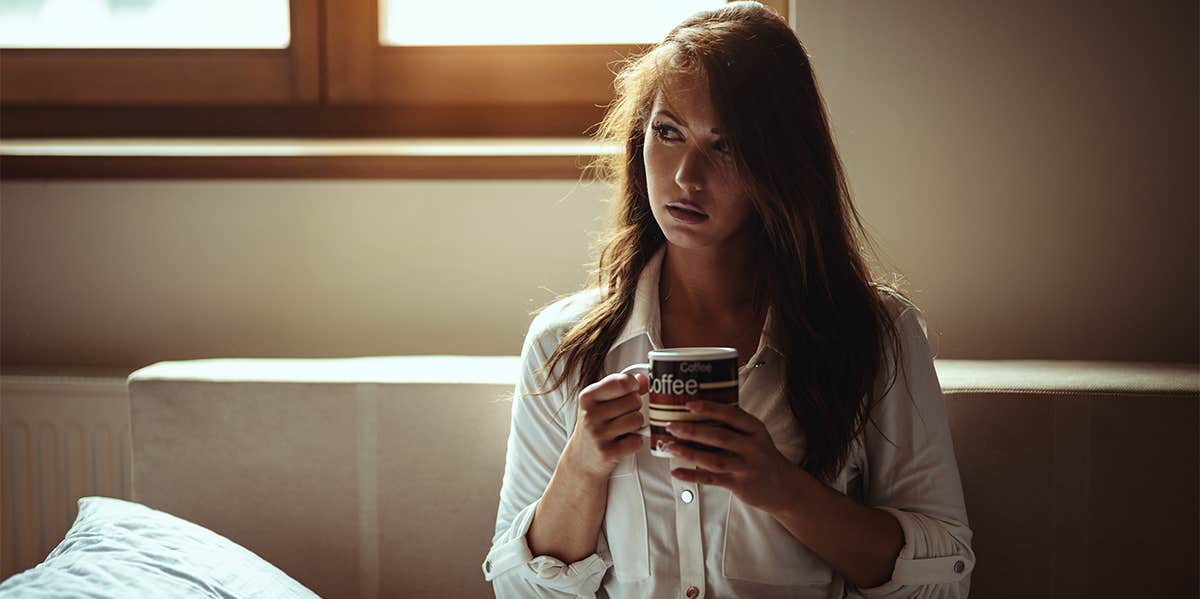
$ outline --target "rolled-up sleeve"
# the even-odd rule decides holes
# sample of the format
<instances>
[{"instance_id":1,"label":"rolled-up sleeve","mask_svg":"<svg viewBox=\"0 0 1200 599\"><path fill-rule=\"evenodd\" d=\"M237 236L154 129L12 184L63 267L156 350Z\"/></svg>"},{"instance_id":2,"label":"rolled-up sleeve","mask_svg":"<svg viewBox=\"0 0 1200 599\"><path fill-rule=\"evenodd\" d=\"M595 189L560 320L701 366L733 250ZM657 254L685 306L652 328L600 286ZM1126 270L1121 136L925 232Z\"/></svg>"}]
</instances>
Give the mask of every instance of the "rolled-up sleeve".
<instances>
[{"instance_id":1,"label":"rolled-up sleeve","mask_svg":"<svg viewBox=\"0 0 1200 599\"><path fill-rule=\"evenodd\" d=\"M504 475L501 490L495 532L490 550L482 566L485 578L492 583L498 599L522 597L594 597L611 562L601 533L596 553L572 564L566 564L552 556L533 556L525 540L537 506L548 484L569 436L563 412L577 408L565 404L565 394L560 391L539 395L530 395L542 382L538 373L557 340L555 336L542 333L539 319L535 319L523 346L520 375L514 393Z\"/></svg>"},{"instance_id":2,"label":"rolled-up sleeve","mask_svg":"<svg viewBox=\"0 0 1200 599\"><path fill-rule=\"evenodd\" d=\"M895 563L891 579L882 585L866 589L850 589L846 596L867 598L896 597L965 599L968 595L975 558L959 473L941 389L936 374L923 320L918 310L910 305L904 308L896 322L902 345L901 371L890 391L872 411L876 426L868 424L865 439L868 463L866 503L892 514L899 522L904 534L904 544Z\"/></svg>"}]
</instances>

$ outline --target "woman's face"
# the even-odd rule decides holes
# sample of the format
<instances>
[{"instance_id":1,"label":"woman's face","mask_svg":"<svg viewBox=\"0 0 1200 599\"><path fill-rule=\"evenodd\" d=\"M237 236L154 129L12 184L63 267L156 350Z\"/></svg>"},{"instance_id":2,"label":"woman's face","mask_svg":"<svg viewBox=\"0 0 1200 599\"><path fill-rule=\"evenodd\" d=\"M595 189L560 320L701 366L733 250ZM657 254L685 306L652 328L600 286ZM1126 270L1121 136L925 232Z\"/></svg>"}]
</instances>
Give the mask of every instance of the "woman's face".
<instances>
[{"instance_id":1,"label":"woman's face","mask_svg":"<svg viewBox=\"0 0 1200 599\"><path fill-rule=\"evenodd\" d=\"M670 244L689 249L722 249L731 247L743 237L745 228L752 219L752 205L736 175L730 149L721 138L719 125L709 94L707 78L701 74L667 79L670 94L657 93L647 124L643 154L651 209L655 219Z\"/></svg>"}]
</instances>

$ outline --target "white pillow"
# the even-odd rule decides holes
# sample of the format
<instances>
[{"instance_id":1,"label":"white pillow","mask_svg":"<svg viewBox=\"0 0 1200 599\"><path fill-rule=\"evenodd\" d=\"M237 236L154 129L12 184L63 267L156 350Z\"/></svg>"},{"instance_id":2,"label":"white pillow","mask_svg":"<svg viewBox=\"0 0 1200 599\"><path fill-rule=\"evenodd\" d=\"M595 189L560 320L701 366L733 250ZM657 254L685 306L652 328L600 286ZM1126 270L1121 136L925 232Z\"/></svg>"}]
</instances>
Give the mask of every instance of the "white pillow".
<instances>
[{"instance_id":1,"label":"white pillow","mask_svg":"<svg viewBox=\"0 0 1200 599\"><path fill-rule=\"evenodd\" d=\"M4 599L23 597L121 597L269 597L313 599L317 595L257 555L220 535L201 526L140 504L106 497L84 497L79 500L78 516L63 540L42 563L1 583L0 596Z\"/></svg>"}]
</instances>

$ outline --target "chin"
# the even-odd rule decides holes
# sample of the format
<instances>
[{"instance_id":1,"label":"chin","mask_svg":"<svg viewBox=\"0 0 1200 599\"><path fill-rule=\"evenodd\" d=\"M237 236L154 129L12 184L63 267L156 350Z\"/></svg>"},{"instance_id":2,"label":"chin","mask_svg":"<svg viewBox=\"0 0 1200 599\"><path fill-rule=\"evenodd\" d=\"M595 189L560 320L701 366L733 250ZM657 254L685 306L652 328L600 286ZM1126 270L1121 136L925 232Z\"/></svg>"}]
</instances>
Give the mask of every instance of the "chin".
<instances>
[{"instance_id":1,"label":"chin","mask_svg":"<svg viewBox=\"0 0 1200 599\"><path fill-rule=\"evenodd\" d=\"M702 226L682 225L672 222L664 226L660 222L660 227L667 242L671 245L682 249L695 250L718 247L724 245L723 240L715 236L709 231L705 231Z\"/></svg>"}]
</instances>

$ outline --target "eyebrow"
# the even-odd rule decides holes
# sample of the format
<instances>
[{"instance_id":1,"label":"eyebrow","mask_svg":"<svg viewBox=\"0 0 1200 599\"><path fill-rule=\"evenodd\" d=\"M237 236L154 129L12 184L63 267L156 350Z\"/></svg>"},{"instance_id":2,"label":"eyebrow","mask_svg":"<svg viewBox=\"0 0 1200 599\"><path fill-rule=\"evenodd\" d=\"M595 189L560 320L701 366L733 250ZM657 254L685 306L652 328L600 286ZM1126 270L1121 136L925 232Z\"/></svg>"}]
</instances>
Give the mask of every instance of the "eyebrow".
<instances>
[{"instance_id":1,"label":"eyebrow","mask_svg":"<svg viewBox=\"0 0 1200 599\"><path fill-rule=\"evenodd\" d=\"M687 123L669 111L665 109L660 109L658 112L661 114L665 115L683 126L688 127ZM709 131L714 134L720 134L719 128L713 128Z\"/></svg>"}]
</instances>

